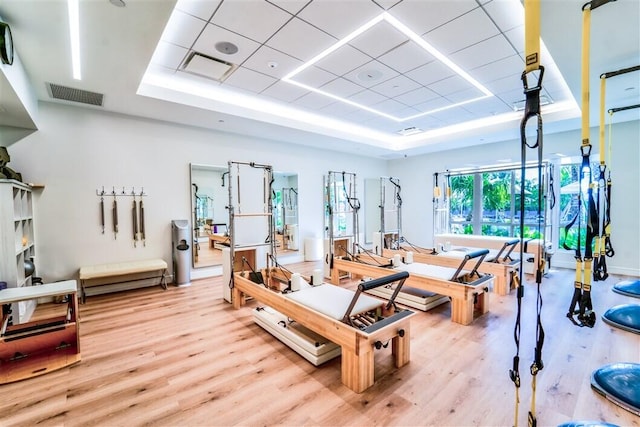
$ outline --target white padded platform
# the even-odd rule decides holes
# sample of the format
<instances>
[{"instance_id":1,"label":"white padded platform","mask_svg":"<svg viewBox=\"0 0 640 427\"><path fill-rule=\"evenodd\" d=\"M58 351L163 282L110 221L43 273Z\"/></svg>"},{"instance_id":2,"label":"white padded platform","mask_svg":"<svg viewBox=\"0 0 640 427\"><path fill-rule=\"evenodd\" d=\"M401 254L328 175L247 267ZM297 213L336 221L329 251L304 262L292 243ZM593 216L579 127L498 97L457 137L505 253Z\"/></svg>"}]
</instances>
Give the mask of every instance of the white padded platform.
<instances>
[{"instance_id":1,"label":"white padded platform","mask_svg":"<svg viewBox=\"0 0 640 427\"><path fill-rule=\"evenodd\" d=\"M151 259L147 260L143 260L124 262L104 264L81 267L79 271L79 280L86 280L132 274L167 269L167 263L161 259Z\"/></svg>"},{"instance_id":2,"label":"white padded platform","mask_svg":"<svg viewBox=\"0 0 640 427\"><path fill-rule=\"evenodd\" d=\"M276 338L295 351L311 363L317 366L338 356L341 354L341 348L336 344L319 335L296 322L290 322L286 316L268 306L253 309L254 322L260 326Z\"/></svg>"},{"instance_id":3,"label":"white padded platform","mask_svg":"<svg viewBox=\"0 0 640 427\"><path fill-rule=\"evenodd\" d=\"M307 307L337 320L342 320L354 295L354 291L329 284L306 288L296 292L284 294L289 298ZM364 313L382 306L384 302L379 299L361 293L351 314L354 315Z\"/></svg>"},{"instance_id":4,"label":"white padded platform","mask_svg":"<svg viewBox=\"0 0 640 427\"><path fill-rule=\"evenodd\" d=\"M415 263L407 264L402 263L394 268L400 271L404 271L421 276L440 279L449 281L458 270L454 268L446 267L414 262ZM463 270L459 273L462 275L468 273L467 271Z\"/></svg>"}]
</instances>

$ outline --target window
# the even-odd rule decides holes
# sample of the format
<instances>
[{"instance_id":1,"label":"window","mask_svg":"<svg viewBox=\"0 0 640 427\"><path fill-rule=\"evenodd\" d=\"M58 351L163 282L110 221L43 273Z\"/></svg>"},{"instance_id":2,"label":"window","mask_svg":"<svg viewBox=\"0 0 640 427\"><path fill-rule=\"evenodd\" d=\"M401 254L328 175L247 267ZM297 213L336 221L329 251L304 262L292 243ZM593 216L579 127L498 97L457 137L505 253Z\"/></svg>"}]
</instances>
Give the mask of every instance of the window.
<instances>
[{"instance_id":1,"label":"window","mask_svg":"<svg viewBox=\"0 0 640 427\"><path fill-rule=\"evenodd\" d=\"M520 192L521 172L520 168L512 168L497 169L452 175L449 179L451 194L449 203L451 232L458 234L473 234L497 236L520 236ZM538 200L539 177L537 165L527 167L525 171L524 190L524 237L531 238L537 238L542 234L538 229L543 226L544 216L538 217L538 204L544 205L544 200ZM547 168L543 165L542 177L543 181Z\"/></svg>"}]
</instances>

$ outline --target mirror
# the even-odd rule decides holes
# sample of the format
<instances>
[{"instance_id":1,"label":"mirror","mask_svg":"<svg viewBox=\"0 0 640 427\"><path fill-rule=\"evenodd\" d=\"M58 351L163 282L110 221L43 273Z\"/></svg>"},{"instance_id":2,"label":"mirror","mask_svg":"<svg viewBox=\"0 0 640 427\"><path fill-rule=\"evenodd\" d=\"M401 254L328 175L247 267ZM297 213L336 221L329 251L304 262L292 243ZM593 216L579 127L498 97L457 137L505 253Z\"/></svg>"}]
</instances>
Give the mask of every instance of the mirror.
<instances>
[{"instance_id":1,"label":"mirror","mask_svg":"<svg viewBox=\"0 0 640 427\"><path fill-rule=\"evenodd\" d=\"M272 186L273 194L273 215L275 235L275 250L277 255L285 255L292 252L297 252L299 248L298 207L298 178L296 173L274 172L274 181Z\"/></svg>"},{"instance_id":2,"label":"mirror","mask_svg":"<svg viewBox=\"0 0 640 427\"><path fill-rule=\"evenodd\" d=\"M229 195L225 180L227 176L228 167L195 164L191 163L191 222L193 226L193 239L192 244L193 268L216 266L222 264L222 254L221 247L228 243L228 224L229 214L226 208L229 200Z\"/></svg>"}]
</instances>

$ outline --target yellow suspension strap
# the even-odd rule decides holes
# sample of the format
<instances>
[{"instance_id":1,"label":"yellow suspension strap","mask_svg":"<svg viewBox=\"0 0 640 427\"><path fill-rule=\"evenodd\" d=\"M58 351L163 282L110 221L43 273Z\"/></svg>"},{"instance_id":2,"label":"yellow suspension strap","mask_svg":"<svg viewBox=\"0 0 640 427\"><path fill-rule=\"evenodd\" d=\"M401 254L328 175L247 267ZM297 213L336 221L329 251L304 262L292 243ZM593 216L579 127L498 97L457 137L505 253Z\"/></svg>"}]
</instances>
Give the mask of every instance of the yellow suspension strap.
<instances>
[{"instance_id":1,"label":"yellow suspension strap","mask_svg":"<svg viewBox=\"0 0 640 427\"><path fill-rule=\"evenodd\" d=\"M542 117L540 107L540 94L544 73L544 68L540 63L540 0L524 0L525 18L525 69L521 77L526 98L524 116L520 124L521 146L520 222L520 259L524 260L525 187L524 183L526 175L526 156L527 148L537 148L538 164L538 232L544 241L541 221L544 198L542 174L543 140ZM533 427L537 426L535 403L536 385L536 380L538 372L543 369L542 354L542 349L544 341L544 331L541 320L541 313L542 301L540 288L544 266L544 256L539 256L540 262L536 267L537 303L536 345L533 363L529 369L532 376L532 389L531 408L528 414L528 426ZM513 364L509 374L515 386L515 417L514 426L518 426L519 389L521 382L519 370L520 350L521 316L522 301L524 294L522 275L523 270L522 261L516 281L517 305L516 320L514 330L514 339L516 346L516 354L513 359ZM535 128L536 138L530 142L527 138L527 123L532 118L536 119ZM537 82L534 86L529 83L537 77Z\"/></svg>"},{"instance_id":2,"label":"yellow suspension strap","mask_svg":"<svg viewBox=\"0 0 640 427\"><path fill-rule=\"evenodd\" d=\"M597 208L599 217L598 234L595 239L593 274L594 281L604 280L608 277L608 273L606 263L606 257L612 257L614 253L610 237L611 226L610 217L611 189L611 178L610 169L608 179L606 176L607 168L605 152L605 112L606 90L606 80L616 76L640 70L640 65L611 72L604 73L600 75L600 103L599 138L600 157L598 183L597 188ZM611 123L609 129L609 148L611 148ZM610 118L612 118L613 111L609 110Z\"/></svg>"},{"instance_id":3,"label":"yellow suspension strap","mask_svg":"<svg viewBox=\"0 0 640 427\"><path fill-rule=\"evenodd\" d=\"M589 118L589 98L590 94L589 85L589 79L590 69L589 65L590 57L589 53L590 43L591 11L614 0L594 0L584 4L582 8L583 15L582 36L582 134L582 142L580 147L582 158L580 173L580 189L578 193L578 234L575 253L576 263L576 274L574 284L574 291L567 316L573 323L579 326L594 327L596 319L591 300L591 280L593 256L593 241L598 232L598 213L593 195L594 186L591 181L591 174L590 155L592 147L589 140L590 125ZM585 198L585 253L583 259L581 248L581 227L582 193L587 188L587 194ZM577 321L573 316L577 314Z\"/></svg>"}]
</instances>

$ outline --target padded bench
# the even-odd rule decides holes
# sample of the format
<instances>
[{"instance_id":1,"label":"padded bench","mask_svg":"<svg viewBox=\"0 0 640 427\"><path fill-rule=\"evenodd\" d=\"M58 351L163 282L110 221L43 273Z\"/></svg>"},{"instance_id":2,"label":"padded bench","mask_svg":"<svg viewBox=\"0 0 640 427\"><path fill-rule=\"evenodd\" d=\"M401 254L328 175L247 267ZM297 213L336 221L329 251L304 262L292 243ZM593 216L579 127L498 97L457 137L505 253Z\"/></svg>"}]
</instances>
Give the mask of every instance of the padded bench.
<instances>
[{"instance_id":1,"label":"padded bench","mask_svg":"<svg viewBox=\"0 0 640 427\"><path fill-rule=\"evenodd\" d=\"M90 294L94 295L131 289L147 286L160 285L166 290L167 288L166 278L167 264L163 259L150 259L148 260L143 260L104 264L81 267L79 270L79 275L83 304L86 300L86 296ZM159 279L158 284L150 281L155 279Z\"/></svg>"}]
</instances>

